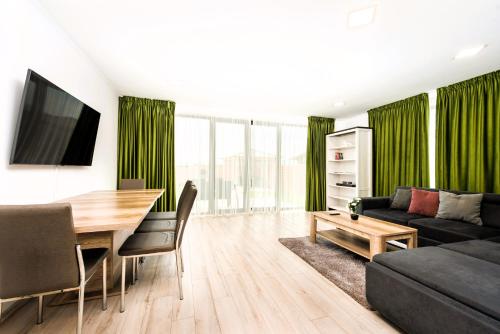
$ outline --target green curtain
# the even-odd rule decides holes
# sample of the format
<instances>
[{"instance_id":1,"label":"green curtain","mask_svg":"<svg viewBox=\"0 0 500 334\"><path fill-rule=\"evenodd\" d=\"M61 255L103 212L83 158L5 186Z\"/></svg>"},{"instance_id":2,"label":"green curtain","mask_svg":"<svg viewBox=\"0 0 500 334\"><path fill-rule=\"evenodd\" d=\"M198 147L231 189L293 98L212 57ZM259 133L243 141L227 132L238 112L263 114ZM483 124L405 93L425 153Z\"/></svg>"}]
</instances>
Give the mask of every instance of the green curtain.
<instances>
[{"instance_id":1,"label":"green curtain","mask_svg":"<svg viewBox=\"0 0 500 334\"><path fill-rule=\"evenodd\" d=\"M306 166L306 201L305 205L306 211L319 211L326 210L326 135L334 132L335 119L310 116L308 119L308 134L307 143Z\"/></svg>"},{"instance_id":2,"label":"green curtain","mask_svg":"<svg viewBox=\"0 0 500 334\"><path fill-rule=\"evenodd\" d=\"M125 96L119 98L118 131L118 182L123 178L145 178L146 187L152 189L165 189L165 194L156 202L153 211L176 211L175 183L174 144L174 120L175 102Z\"/></svg>"},{"instance_id":3,"label":"green curtain","mask_svg":"<svg viewBox=\"0 0 500 334\"><path fill-rule=\"evenodd\" d=\"M394 192L396 186L408 186L429 187L428 134L429 103L427 94L421 94L400 101L376 108L368 111L369 125L373 130L374 184L374 196L386 196Z\"/></svg>"},{"instance_id":4,"label":"green curtain","mask_svg":"<svg viewBox=\"0 0 500 334\"><path fill-rule=\"evenodd\" d=\"M500 71L491 73L446 87L437 89L436 124L436 183L439 188L480 192L489 192L500 193Z\"/></svg>"}]
</instances>

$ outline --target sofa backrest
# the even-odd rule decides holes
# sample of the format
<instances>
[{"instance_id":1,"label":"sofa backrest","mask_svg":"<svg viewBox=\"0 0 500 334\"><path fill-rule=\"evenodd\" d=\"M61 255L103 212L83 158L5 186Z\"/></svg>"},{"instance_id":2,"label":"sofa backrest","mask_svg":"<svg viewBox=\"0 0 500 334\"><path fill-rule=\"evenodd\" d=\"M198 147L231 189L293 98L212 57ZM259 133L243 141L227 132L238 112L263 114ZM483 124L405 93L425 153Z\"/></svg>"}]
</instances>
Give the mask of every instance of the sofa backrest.
<instances>
[{"instance_id":1,"label":"sofa backrest","mask_svg":"<svg viewBox=\"0 0 500 334\"><path fill-rule=\"evenodd\" d=\"M483 225L498 228L500 228L500 194L490 193L483 193L483 199L481 205L481 218ZM448 190L444 190L456 194L476 194L477 192L460 191ZM430 188L415 187L416 189L420 189L437 192L440 189ZM399 186L395 189L410 189L413 187L405 186ZM391 202L394 195L393 193L391 196Z\"/></svg>"}]
</instances>

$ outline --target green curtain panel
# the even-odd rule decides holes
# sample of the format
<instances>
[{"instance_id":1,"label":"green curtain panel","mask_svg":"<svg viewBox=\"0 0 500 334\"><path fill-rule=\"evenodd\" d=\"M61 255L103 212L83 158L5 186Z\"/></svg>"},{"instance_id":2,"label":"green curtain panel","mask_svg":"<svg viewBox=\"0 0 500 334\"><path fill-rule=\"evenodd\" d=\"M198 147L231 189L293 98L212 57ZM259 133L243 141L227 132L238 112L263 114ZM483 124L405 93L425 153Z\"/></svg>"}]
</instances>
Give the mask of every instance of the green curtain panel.
<instances>
[{"instance_id":1,"label":"green curtain panel","mask_svg":"<svg viewBox=\"0 0 500 334\"><path fill-rule=\"evenodd\" d=\"M335 119L310 116L308 119L308 134L307 143L306 166L306 201L305 206L307 211L317 211L326 210L326 135L334 132Z\"/></svg>"},{"instance_id":2,"label":"green curtain panel","mask_svg":"<svg viewBox=\"0 0 500 334\"><path fill-rule=\"evenodd\" d=\"M421 94L416 96L373 109L368 111L369 125L373 130L374 184L374 196L387 196L394 192L396 186L408 186L429 187L428 133L429 103L427 94Z\"/></svg>"},{"instance_id":3,"label":"green curtain panel","mask_svg":"<svg viewBox=\"0 0 500 334\"><path fill-rule=\"evenodd\" d=\"M500 193L500 71L491 73L446 87L437 89L436 124L436 183L439 188L480 192L489 192Z\"/></svg>"},{"instance_id":4,"label":"green curtain panel","mask_svg":"<svg viewBox=\"0 0 500 334\"><path fill-rule=\"evenodd\" d=\"M153 189L165 189L164 195L158 200L153 209L155 211L176 211L175 183L174 144L174 120L175 102L125 96L119 98L118 131L118 182L124 178L145 178L146 187Z\"/></svg>"}]
</instances>

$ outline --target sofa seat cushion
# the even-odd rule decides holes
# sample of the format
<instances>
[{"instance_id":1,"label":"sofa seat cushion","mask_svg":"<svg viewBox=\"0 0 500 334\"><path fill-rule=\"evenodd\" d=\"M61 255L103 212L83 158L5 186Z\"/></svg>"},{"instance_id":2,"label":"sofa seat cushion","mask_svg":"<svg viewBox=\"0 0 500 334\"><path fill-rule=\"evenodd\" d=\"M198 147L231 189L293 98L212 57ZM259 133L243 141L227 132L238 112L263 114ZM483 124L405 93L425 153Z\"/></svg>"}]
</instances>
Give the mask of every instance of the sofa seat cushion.
<instances>
[{"instance_id":1,"label":"sofa seat cushion","mask_svg":"<svg viewBox=\"0 0 500 334\"><path fill-rule=\"evenodd\" d=\"M476 239L483 239L500 236L500 229L493 228L485 226L480 226L464 222L434 218L423 218L421 219L411 220L408 225L418 229L418 235L426 238L431 239L445 243L450 243Z\"/></svg>"},{"instance_id":2,"label":"sofa seat cushion","mask_svg":"<svg viewBox=\"0 0 500 334\"><path fill-rule=\"evenodd\" d=\"M384 208L382 209L378 209L364 210L363 215L382 220L402 225L408 225L408 221L414 219L423 218L423 216L416 214L410 214L404 211L395 209Z\"/></svg>"},{"instance_id":3,"label":"sofa seat cushion","mask_svg":"<svg viewBox=\"0 0 500 334\"><path fill-rule=\"evenodd\" d=\"M500 267L496 264L450 250L438 247L425 247L416 249L384 253L375 256L374 261L394 271L475 309L500 321Z\"/></svg>"},{"instance_id":4,"label":"sofa seat cushion","mask_svg":"<svg viewBox=\"0 0 500 334\"><path fill-rule=\"evenodd\" d=\"M495 242L500 243L500 236L498 237L489 238L486 240L493 242Z\"/></svg>"},{"instance_id":5,"label":"sofa seat cushion","mask_svg":"<svg viewBox=\"0 0 500 334\"><path fill-rule=\"evenodd\" d=\"M469 240L469 241L447 244L443 244L438 247L447 249L480 259L494 263L500 266L500 243L496 243L491 241L479 240Z\"/></svg>"}]
</instances>

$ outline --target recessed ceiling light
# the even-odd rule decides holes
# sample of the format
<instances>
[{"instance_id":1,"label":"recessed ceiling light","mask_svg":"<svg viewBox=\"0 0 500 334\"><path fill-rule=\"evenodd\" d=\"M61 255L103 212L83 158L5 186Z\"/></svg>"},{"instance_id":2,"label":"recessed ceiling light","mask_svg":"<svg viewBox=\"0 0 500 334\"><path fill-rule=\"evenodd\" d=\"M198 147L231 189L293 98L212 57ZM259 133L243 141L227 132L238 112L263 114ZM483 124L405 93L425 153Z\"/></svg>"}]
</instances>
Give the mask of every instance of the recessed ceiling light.
<instances>
[{"instance_id":1,"label":"recessed ceiling light","mask_svg":"<svg viewBox=\"0 0 500 334\"><path fill-rule=\"evenodd\" d=\"M348 24L350 28L353 28L362 26L367 25L373 22L375 14L375 10L376 6L372 6L363 9L354 11L349 14L348 20Z\"/></svg>"},{"instance_id":2,"label":"recessed ceiling light","mask_svg":"<svg viewBox=\"0 0 500 334\"><path fill-rule=\"evenodd\" d=\"M343 107L345 104L345 102L343 101L338 101L334 103L334 107Z\"/></svg>"},{"instance_id":3,"label":"recessed ceiling light","mask_svg":"<svg viewBox=\"0 0 500 334\"><path fill-rule=\"evenodd\" d=\"M483 44L478 46L466 49L464 49L457 53L457 55L453 58L456 59L460 59L474 56L476 55L487 46Z\"/></svg>"}]
</instances>

